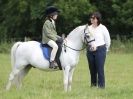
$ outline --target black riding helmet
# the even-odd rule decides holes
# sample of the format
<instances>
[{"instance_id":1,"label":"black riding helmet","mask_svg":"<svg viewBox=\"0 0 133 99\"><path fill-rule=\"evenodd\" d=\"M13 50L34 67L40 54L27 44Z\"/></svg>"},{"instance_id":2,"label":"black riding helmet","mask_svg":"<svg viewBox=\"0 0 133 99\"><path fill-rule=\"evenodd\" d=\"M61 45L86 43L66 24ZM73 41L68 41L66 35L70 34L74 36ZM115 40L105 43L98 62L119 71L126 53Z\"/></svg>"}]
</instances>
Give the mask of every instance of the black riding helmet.
<instances>
[{"instance_id":1,"label":"black riding helmet","mask_svg":"<svg viewBox=\"0 0 133 99\"><path fill-rule=\"evenodd\" d=\"M60 12L57 8L53 6L50 6L46 8L45 12L46 16L52 16L59 13Z\"/></svg>"}]
</instances>

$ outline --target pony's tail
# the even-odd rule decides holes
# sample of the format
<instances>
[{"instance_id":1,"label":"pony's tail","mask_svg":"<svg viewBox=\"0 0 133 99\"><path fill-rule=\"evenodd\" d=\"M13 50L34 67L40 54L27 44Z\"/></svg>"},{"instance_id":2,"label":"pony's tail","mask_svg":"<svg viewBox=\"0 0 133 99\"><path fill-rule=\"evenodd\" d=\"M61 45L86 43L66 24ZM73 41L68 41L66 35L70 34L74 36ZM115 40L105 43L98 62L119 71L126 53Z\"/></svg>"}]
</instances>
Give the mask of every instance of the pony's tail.
<instances>
[{"instance_id":1,"label":"pony's tail","mask_svg":"<svg viewBox=\"0 0 133 99\"><path fill-rule=\"evenodd\" d=\"M17 42L12 46L11 51L11 62L12 70L14 68L15 60L15 54L17 49L20 44L22 44L22 42Z\"/></svg>"}]
</instances>

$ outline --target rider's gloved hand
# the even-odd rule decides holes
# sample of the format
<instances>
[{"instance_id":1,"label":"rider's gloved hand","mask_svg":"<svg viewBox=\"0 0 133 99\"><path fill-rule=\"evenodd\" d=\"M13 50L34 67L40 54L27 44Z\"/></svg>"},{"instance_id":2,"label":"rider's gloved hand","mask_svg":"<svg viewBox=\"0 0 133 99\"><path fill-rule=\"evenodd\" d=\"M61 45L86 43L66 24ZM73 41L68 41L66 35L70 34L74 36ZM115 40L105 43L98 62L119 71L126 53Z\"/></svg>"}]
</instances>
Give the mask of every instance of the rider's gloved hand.
<instances>
[{"instance_id":1,"label":"rider's gloved hand","mask_svg":"<svg viewBox=\"0 0 133 99\"><path fill-rule=\"evenodd\" d=\"M63 42L63 38L59 38L55 41L58 43L62 43Z\"/></svg>"}]
</instances>

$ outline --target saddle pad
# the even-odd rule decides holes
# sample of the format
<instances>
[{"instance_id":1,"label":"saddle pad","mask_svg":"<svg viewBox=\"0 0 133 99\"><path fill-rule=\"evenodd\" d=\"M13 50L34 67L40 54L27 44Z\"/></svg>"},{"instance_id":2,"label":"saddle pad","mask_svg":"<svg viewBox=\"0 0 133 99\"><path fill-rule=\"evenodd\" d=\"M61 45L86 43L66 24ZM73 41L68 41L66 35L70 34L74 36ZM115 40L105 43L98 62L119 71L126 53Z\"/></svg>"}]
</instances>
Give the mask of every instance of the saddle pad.
<instances>
[{"instance_id":1,"label":"saddle pad","mask_svg":"<svg viewBox=\"0 0 133 99\"><path fill-rule=\"evenodd\" d=\"M44 58L48 60L49 61L50 61L50 57L52 49L49 45L45 44L40 44L40 47L42 51ZM62 46L61 45L59 46L58 44L58 48L59 47L56 55L55 60L56 61L58 65L60 70L62 70L62 68L59 57L60 57L60 54L62 50Z\"/></svg>"},{"instance_id":2,"label":"saddle pad","mask_svg":"<svg viewBox=\"0 0 133 99\"><path fill-rule=\"evenodd\" d=\"M47 60L50 60L51 51L52 49L49 45L45 44L41 45L43 44L40 44L40 48L42 49L43 55Z\"/></svg>"}]
</instances>

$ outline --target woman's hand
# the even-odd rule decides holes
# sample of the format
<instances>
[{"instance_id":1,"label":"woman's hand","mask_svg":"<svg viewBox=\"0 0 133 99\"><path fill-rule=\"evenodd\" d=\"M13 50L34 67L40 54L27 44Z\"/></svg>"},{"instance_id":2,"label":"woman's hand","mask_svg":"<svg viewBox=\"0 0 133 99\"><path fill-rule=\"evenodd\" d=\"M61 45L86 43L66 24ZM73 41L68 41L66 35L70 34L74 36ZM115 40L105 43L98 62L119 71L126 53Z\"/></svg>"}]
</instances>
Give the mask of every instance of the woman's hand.
<instances>
[{"instance_id":1,"label":"woman's hand","mask_svg":"<svg viewBox=\"0 0 133 99\"><path fill-rule=\"evenodd\" d=\"M90 42L92 43L88 44L90 52L91 51L96 51L97 49L96 44L95 46L95 42Z\"/></svg>"},{"instance_id":2,"label":"woman's hand","mask_svg":"<svg viewBox=\"0 0 133 99\"><path fill-rule=\"evenodd\" d=\"M90 51L96 51L97 49L97 47L95 46L91 46L90 49Z\"/></svg>"},{"instance_id":3,"label":"woman's hand","mask_svg":"<svg viewBox=\"0 0 133 99\"><path fill-rule=\"evenodd\" d=\"M62 43L63 42L63 38L59 38L55 41L58 43Z\"/></svg>"}]
</instances>

